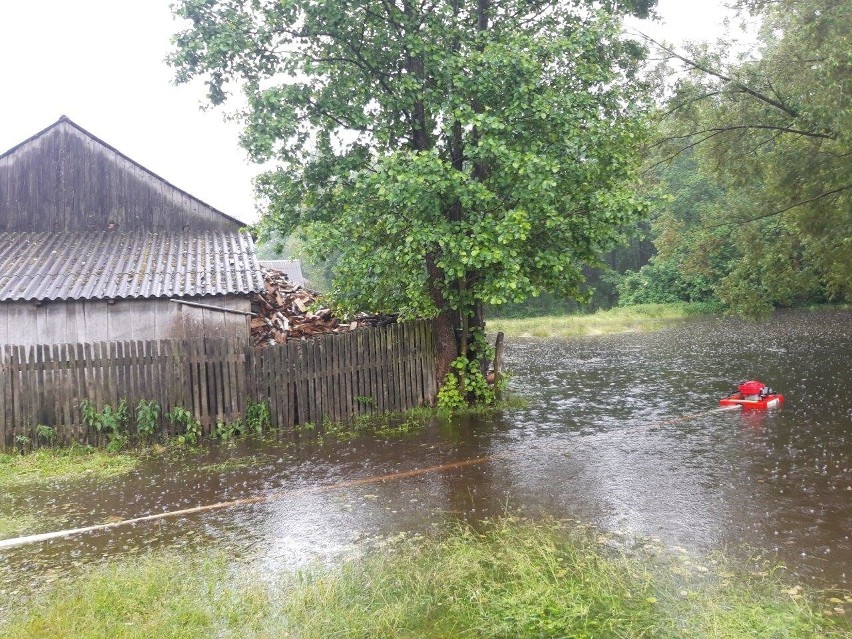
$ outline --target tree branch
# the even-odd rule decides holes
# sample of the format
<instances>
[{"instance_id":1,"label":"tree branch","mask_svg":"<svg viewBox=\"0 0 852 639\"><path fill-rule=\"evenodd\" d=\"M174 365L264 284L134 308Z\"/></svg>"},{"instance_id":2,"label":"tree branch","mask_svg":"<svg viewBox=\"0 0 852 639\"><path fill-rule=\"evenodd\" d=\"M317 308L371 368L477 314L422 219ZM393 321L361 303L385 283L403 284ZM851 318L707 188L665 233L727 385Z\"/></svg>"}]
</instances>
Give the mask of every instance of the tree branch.
<instances>
[{"instance_id":1,"label":"tree branch","mask_svg":"<svg viewBox=\"0 0 852 639\"><path fill-rule=\"evenodd\" d=\"M852 189L852 184L826 192L814 197L794 203L781 209L745 220L736 220L707 226L707 230L735 224L739 225L751 223L757 221L782 214L794 208L808 204L832 195L835 195L847 190Z\"/></svg>"},{"instance_id":2,"label":"tree branch","mask_svg":"<svg viewBox=\"0 0 852 639\"><path fill-rule=\"evenodd\" d=\"M641 37L690 67L717 78L732 85L738 90L748 94L760 101L772 106L793 118L798 119L800 114L782 103L756 90L751 88L739 81L716 70L702 64L695 60L686 57L669 48L643 33L638 32Z\"/></svg>"},{"instance_id":3,"label":"tree branch","mask_svg":"<svg viewBox=\"0 0 852 639\"><path fill-rule=\"evenodd\" d=\"M766 125L758 125L736 125L721 127L715 127L692 132L688 134L663 138L650 146L652 147L659 146L664 143L670 141L689 138L706 133L717 132L721 133L730 131L755 129L758 130L769 130L823 139L835 139L833 136L800 130L789 127Z\"/></svg>"}]
</instances>

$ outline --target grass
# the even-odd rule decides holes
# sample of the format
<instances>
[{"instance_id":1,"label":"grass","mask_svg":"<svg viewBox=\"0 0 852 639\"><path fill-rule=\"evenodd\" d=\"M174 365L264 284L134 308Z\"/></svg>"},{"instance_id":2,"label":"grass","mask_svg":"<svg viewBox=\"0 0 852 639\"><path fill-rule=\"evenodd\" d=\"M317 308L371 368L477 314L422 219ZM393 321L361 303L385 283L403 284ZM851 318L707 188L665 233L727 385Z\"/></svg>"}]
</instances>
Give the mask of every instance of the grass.
<instances>
[{"instance_id":1,"label":"grass","mask_svg":"<svg viewBox=\"0 0 852 639\"><path fill-rule=\"evenodd\" d=\"M30 514L22 513L17 513L13 516L8 516L0 513L0 540L15 537L26 533L33 530L39 524L39 518Z\"/></svg>"},{"instance_id":2,"label":"grass","mask_svg":"<svg viewBox=\"0 0 852 639\"><path fill-rule=\"evenodd\" d=\"M109 453L102 449L78 445L65 448L41 448L26 454L12 453L0 453L0 489L54 480L71 480L91 476L105 478L129 472L137 465L140 455L132 453Z\"/></svg>"},{"instance_id":3,"label":"grass","mask_svg":"<svg viewBox=\"0 0 852 639\"><path fill-rule=\"evenodd\" d=\"M609 309L585 315L570 315L538 317L519 319L490 319L487 323L488 332L503 332L509 337L522 336L545 337L568 337L657 330L673 322L696 316L711 314L719 311L718 307L704 303L682 303L678 304L647 304Z\"/></svg>"},{"instance_id":4,"label":"grass","mask_svg":"<svg viewBox=\"0 0 852 639\"><path fill-rule=\"evenodd\" d=\"M103 637L225 637L374 638L395 637L582 638L739 639L775 637L781 639L849 637L852 625L838 610L850 610L852 597L819 600L783 583L771 570L754 576L718 562L710 570L656 549L625 554L608 538L574 524L537 523L505 517L477 530L461 525L436 538L409 538L334 568L320 568L271 577L265 586L250 567L236 566L215 553L190 557L170 552L97 566L78 578L56 585L35 599L14 604L0 633L9 638L75 637L95 639Z\"/></svg>"}]
</instances>

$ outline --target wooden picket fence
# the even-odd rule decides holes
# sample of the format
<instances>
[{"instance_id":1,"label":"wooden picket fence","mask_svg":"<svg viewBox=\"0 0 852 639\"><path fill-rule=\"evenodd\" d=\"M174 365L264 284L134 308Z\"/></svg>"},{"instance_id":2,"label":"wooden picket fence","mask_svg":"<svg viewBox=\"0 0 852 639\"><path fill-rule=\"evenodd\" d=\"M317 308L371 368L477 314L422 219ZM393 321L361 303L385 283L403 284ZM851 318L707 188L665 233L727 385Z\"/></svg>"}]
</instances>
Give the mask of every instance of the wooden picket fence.
<instances>
[{"instance_id":1,"label":"wooden picket fence","mask_svg":"<svg viewBox=\"0 0 852 639\"><path fill-rule=\"evenodd\" d=\"M98 410L125 400L131 413L130 430L134 430L133 410L140 400L154 400L161 406L160 427L171 436L177 434L165 415L175 407L184 407L194 415L207 435L219 424L243 419L249 401L265 403L270 408L272 426L286 431L298 424L346 421L355 416L379 412L407 410L419 405L433 403L436 395L434 342L431 322L422 320L388 326L320 336L311 340L298 340L256 351L232 340L208 339L173 341L141 341L33 346L5 346L0 367L0 442L12 447L23 437L35 438L38 424L52 427L61 441L89 441L95 437L83 425L81 402L88 399Z\"/></svg>"}]
</instances>

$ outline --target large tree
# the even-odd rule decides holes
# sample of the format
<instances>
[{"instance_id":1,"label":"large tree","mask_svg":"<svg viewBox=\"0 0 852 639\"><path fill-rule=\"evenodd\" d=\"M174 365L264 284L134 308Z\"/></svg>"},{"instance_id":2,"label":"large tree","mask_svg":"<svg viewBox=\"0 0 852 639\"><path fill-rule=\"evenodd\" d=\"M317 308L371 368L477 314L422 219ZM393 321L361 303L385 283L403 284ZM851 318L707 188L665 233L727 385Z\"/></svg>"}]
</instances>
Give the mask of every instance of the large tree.
<instances>
[{"instance_id":1,"label":"large tree","mask_svg":"<svg viewBox=\"0 0 852 639\"><path fill-rule=\"evenodd\" d=\"M275 165L257 181L265 208L260 228L286 232L301 227L319 251L333 247L339 254L333 298L342 309L368 308L436 317L440 380L455 366L477 372L467 335L483 329L482 305L520 301L545 289L566 296L580 296L583 265L594 263L644 211L633 190L639 150L645 135L643 116L646 92L636 74L645 49L622 35L619 15L607 3L557 0L179 0L173 10L189 24L176 37L172 61L180 81L204 77L212 104L222 104L232 90L242 92L235 114L246 126L242 141L254 160ZM646 12L648 3L618 3L622 11ZM458 394L484 392L483 385L470 384Z\"/></svg>"},{"instance_id":2,"label":"large tree","mask_svg":"<svg viewBox=\"0 0 852 639\"><path fill-rule=\"evenodd\" d=\"M726 244L724 268L706 269L704 273L715 278L715 293L733 309L747 313L765 312L774 306L821 299L852 300L852 60L849 35L852 30L852 0L740 0L739 11L760 21L756 45L735 57L729 40L717 46L701 45L679 50L656 43L670 58L671 97L667 105L657 157L662 164L683 152L694 153L702 183L710 178L723 191L704 203L699 224L671 210L668 218L682 222L687 233L658 239L658 245L669 253L683 252L685 263L698 264L693 255L713 251Z\"/></svg>"}]
</instances>

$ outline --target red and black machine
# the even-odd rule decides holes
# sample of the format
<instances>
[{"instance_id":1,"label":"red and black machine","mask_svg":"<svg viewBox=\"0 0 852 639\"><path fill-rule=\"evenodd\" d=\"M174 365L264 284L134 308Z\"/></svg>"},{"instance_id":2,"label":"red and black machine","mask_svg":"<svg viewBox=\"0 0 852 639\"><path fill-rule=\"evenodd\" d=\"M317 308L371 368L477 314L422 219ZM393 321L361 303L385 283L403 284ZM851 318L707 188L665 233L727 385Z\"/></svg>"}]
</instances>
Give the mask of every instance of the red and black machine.
<instances>
[{"instance_id":1,"label":"red and black machine","mask_svg":"<svg viewBox=\"0 0 852 639\"><path fill-rule=\"evenodd\" d=\"M753 410L753 409L762 410L779 407L783 404L784 400L783 396L761 382L756 380L748 380L740 383L735 391L720 400L720 406L740 406L744 409Z\"/></svg>"}]
</instances>

